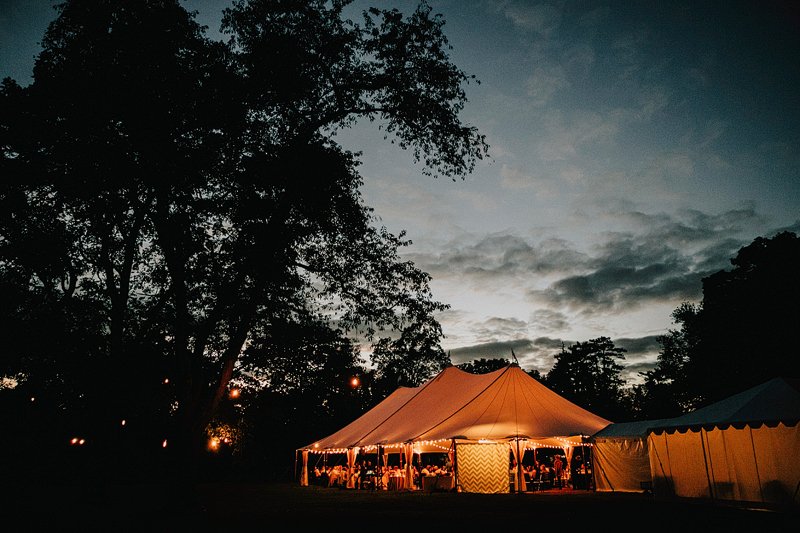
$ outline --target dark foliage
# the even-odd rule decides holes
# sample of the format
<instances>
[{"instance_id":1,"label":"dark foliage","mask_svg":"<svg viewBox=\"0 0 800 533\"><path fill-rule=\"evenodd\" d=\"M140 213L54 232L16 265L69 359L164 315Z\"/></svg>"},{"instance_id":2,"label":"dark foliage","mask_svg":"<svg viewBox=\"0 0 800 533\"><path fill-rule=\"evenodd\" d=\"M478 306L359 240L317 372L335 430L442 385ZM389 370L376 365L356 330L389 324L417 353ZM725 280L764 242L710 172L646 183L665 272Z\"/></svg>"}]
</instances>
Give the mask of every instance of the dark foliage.
<instances>
[{"instance_id":1,"label":"dark foliage","mask_svg":"<svg viewBox=\"0 0 800 533\"><path fill-rule=\"evenodd\" d=\"M640 418L656 418L676 415L719 400L762 383L774 377L794 378L800 376L800 358L791 347L800 321L800 279L795 271L800 258L800 240L795 233L783 232L769 238L759 237L741 249L731 261L733 268L715 273L703 280L703 301L698 305L686 303L675 310L672 317L679 327L661 338L662 349L656 369L644 374L645 382L639 390L641 405Z\"/></svg>"},{"instance_id":2,"label":"dark foliage","mask_svg":"<svg viewBox=\"0 0 800 533\"><path fill-rule=\"evenodd\" d=\"M372 402L372 391L382 383L422 379L442 365L441 330L432 314L447 307L431 298L428 275L398 256L408 241L383 229L359 193L358 157L335 143L335 132L361 119L374 121L390 140L411 151L426 174L462 179L486 153L485 138L459 120L469 77L450 62L442 21L424 2L406 16L396 10L370 9L359 23L343 20L343 1L271 0L235 1L223 14L224 43L210 40L178 0L69 0L58 7L58 16L45 33L29 88L4 79L0 97L0 289L5 304L0 312L5 347L0 373L17 383L0 390L0 401L16 407L2 421L20 437L14 452L33 462L27 451L43 445L65 472L85 456L94 456L98 476L172 470L178 476L193 476L202 458L235 464L249 451L303 445L336 422L354 416ZM363 369L353 338L381 354L378 372ZM362 374L367 385L351 391L346 385L349 376ZM205 449L213 436L222 439L213 457ZM305 424L296 422L299 411L316 414ZM140 470L138 456L149 457L150 471ZM231 388L242 387L242 396L232 402ZM74 434L85 443L68 445Z\"/></svg>"}]
</instances>

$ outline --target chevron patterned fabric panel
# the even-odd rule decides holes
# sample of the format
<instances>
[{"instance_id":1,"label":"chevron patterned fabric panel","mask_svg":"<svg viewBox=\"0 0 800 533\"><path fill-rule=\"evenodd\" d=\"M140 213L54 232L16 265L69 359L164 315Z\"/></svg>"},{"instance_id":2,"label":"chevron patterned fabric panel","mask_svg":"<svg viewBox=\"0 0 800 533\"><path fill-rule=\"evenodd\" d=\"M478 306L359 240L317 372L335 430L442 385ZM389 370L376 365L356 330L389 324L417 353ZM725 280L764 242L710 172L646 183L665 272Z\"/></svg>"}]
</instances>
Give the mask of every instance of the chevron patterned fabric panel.
<instances>
[{"instance_id":1,"label":"chevron patterned fabric panel","mask_svg":"<svg viewBox=\"0 0 800 533\"><path fill-rule=\"evenodd\" d=\"M457 444L456 455L458 474L458 480L463 492L486 493L510 493L509 480L509 448L507 443L499 444Z\"/></svg>"}]
</instances>

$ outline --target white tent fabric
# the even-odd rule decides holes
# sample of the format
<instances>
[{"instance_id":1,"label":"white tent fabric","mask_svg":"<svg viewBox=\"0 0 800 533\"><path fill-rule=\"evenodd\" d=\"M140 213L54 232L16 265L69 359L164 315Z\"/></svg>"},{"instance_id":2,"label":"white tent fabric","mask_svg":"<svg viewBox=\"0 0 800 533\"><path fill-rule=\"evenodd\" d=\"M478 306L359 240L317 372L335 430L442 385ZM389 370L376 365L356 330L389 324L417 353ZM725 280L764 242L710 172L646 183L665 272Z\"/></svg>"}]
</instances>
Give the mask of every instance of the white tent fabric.
<instances>
[{"instance_id":1,"label":"white tent fabric","mask_svg":"<svg viewBox=\"0 0 800 533\"><path fill-rule=\"evenodd\" d=\"M724 430L718 429L657 434L652 432L648 438L648 446L652 450L651 465L656 493L692 498L702 498L784 505L800 505L798 494L800 487L800 465L797 460L797 454L800 449L800 425L788 426L780 424L775 427L763 426L755 429L749 426L739 429L732 426Z\"/></svg>"},{"instance_id":2,"label":"white tent fabric","mask_svg":"<svg viewBox=\"0 0 800 533\"><path fill-rule=\"evenodd\" d=\"M570 445L575 443L574 436L590 436L608 425L609 421L590 412L569 401L543 385L514 364L487 374L470 374L451 365L423 385L413 388L400 387L376 406L354 421L333 434L301 448L313 451L344 451L351 447L381 446L401 448L403 443L413 442L415 451L442 451L448 449L451 439L471 441L506 441L517 438L526 438L532 443Z\"/></svg>"},{"instance_id":3,"label":"white tent fabric","mask_svg":"<svg viewBox=\"0 0 800 533\"><path fill-rule=\"evenodd\" d=\"M762 384L705 407L653 426L648 437L653 484L656 494L695 498L721 499L765 504L800 506L800 462L796 461L800 447L800 379L775 378Z\"/></svg>"},{"instance_id":4,"label":"white tent fabric","mask_svg":"<svg viewBox=\"0 0 800 533\"><path fill-rule=\"evenodd\" d=\"M372 409L338 431L300 449L317 453L329 452L344 453L356 447L368 452L380 446L384 453L405 453L406 445L411 444L413 453L446 452L459 443L514 443L526 448L550 446L568 449L583 442L610 422L565 399L539 382L514 363L506 367L487 374L472 374L450 366L419 387L400 387Z\"/></svg>"},{"instance_id":5,"label":"white tent fabric","mask_svg":"<svg viewBox=\"0 0 800 533\"><path fill-rule=\"evenodd\" d=\"M705 407L675 418L610 425L593 435L596 490L634 490L643 480L645 459L649 468L649 480L656 495L725 500L770 505L800 506L800 464L797 460L800 442L800 380L775 378L762 384Z\"/></svg>"},{"instance_id":6,"label":"white tent fabric","mask_svg":"<svg viewBox=\"0 0 800 533\"><path fill-rule=\"evenodd\" d=\"M592 436L593 448L593 477L595 490L603 492L644 492L652 488L652 480L647 440L649 428L665 422L666 420L641 421L611 424Z\"/></svg>"},{"instance_id":7,"label":"white tent fabric","mask_svg":"<svg viewBox=\"0 0 800 533\"><path fill-rule=\"evenodd\" d=\"M303 449L302 458L302 469L301 476L300 480L301 486L308 486L309 482L308 481L308 451Z\"/></svg>"}]
</instances>

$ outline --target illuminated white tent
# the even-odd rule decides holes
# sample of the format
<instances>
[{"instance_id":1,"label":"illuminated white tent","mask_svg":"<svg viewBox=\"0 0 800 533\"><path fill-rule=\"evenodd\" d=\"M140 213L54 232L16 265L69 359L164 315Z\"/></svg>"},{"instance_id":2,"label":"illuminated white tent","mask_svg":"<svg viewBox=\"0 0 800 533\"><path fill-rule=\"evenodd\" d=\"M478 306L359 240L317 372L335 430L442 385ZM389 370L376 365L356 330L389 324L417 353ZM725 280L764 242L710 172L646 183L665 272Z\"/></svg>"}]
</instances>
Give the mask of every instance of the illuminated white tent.
<instances>
[{"instance_id":1,"label":"illuminated white tent","mask_svg":"<svg viewBox=\"0 0 800 533\"><path fill-rule=\"evenodd\" d=\"M648 436L654 490L656 494L695 498L703 498L782 505L800 506L800 423L800 379L775 378L762 384L700 409L653 426Z\"/></svg>"},{"instance_id":2,"label":"illuminated white tent","mask_svg":"<svg viewBox=\"0 0 800 533\"><path fill-rule=\"evenodd\" d=\"M638 491L650 485L656 495L744 502L771 506L800 506L800 423L800 380L775 378L762 384L705 407L676 418L612 424L592 436L595 487L601 491Z\"/></svg>"},{"instance_id":3,"label":"illuminated white tent","mask_svg":"<svg viewBox=\"0 0 800 533\"><path fill-rule=\"evenodd\" d=\"M400 387L372 409L338 431L298 450L303 456L303 473L307 472L308 453L347 453L350 468L358 451L393 450L404 453L407 470L406 475L410 479L411 459L414 453L453 451L458 484L467 492L509 492L508 459L511 452L517 460L526 448L557 447L564 449L569 460L573 447L587 443L589 437L611 422L574 404L543 385L515 364L486 374L472 374L450 366L419 387ZM524 490L524 478L520 474L518 482ZM300 482L307 485L307 475L303 474Z\"/></svg>"}]
</instances>

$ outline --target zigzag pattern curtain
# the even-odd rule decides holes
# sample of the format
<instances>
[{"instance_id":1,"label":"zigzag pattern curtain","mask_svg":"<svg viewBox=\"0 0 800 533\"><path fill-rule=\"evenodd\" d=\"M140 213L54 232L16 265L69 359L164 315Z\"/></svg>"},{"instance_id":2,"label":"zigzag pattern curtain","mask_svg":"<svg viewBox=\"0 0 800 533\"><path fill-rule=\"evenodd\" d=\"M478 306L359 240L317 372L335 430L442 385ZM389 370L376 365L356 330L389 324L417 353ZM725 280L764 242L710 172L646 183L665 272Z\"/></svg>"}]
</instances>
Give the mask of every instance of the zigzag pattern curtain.
<instances>
[{"instance_id":1,"label":"zigzag pattern curtain","mask_svg":"<svg viewBox=\"0 0 800 533\"><path fill-rule=\"evenodd\" d=\"M490 444L464 444L458 443L458 478L463 492L490 493L506 493L510 492L509 486L508 443Z\"/></svg>"}]
</instances>

